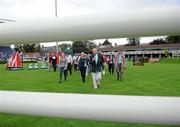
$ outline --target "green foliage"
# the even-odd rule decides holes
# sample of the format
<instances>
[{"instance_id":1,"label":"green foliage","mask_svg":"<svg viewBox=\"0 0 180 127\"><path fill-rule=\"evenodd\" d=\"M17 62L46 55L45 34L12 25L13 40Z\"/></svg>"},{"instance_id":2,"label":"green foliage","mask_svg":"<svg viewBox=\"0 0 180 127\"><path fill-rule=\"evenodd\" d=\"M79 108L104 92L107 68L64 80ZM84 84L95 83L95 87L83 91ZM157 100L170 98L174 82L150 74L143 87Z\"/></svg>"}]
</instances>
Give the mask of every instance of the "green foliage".
<instances>
[{"instance_id":1,"label":"green foliage","mask_svg":"<svg viewBox=\"0 0 180 127\"><path fill-rule=\"evenodd\" d=\"M167 44L169 43L165 40L161 38L157 38L159 39L156 39L149 43L150 45L163 44Z\"/></svg>"},{"instance_id":2,"label":"green foliage","mask_svg":"<svg viewBox=\"0 0 180 127\"><path fill-rule=\"evenodd\" d=\"M166 40L167 40L168 43L180 43L180 35L175 35L173 36L167 36Z\"/></svg>"},{"instance_id":3,"label":"green foliage","mask_svg":"<svg viewBox=\"0 0 180 127\"><path fill-rule=\"evenodd\" d=\"M77 41L72 44L73 53L82 53L80 52L90 53L91 50L95 47L97 46L92 42L90 41Z\"/></svg>"},{"instance_id":4,"label":"green foliage","mask_svg":"<svg viewBox=\"0 0 180 127\"><path fill-rule=\"evenodd\" d=\"M94 47L95 49L96 45L94 42L90 41L83 41L83 42L85 46L88 50L89 53Z\"/></svg>"},{"instance_id":5,"label":"green foliage","mask_svg":"<svg viewBox=\"0 0 180 127\"><path fill-rule=\"evenodd\" d=\"M59 45L59 46L64 53L67 48L71 48L73 46L71 44L63 43Z\"/></svg>"},{"instance_id":6,"label":"green foliage","mask_svg":"<svg viewBox=\"0 0 180 127\"><path fill-rule=\"evenodd\" d=\"M31 43L29 44L19 44L15 45L15 49L14 47L15 51L26 52L40 52L41 48L40 44Z\"/></svg>"},{"instance_id":7,"label":"green foliage","mask_svg":"<svg viewBox=\"0 0 180 127\"><path fill-rule=\"evenodd\" d=\"M128 44L125 45L127 46L138 46L140 43L140 38L138 37L133 37L131 38L127 38Z\"/></svg>"},{"instance_id":8,"label":"green foliage","mask_svg":"<svg viewBox=\"0 0 180 127\"><path fill-rule=\"evenodd\" d=\"M6 64L8 62L6 61L0 61L0 64Z\"/></svg>"},{"instance_id":9,"label":"green foliage","mask_svg":"<svg viewBox=\"0 0 180 127\"><path fill-rule=\"evenodd\" d=\"M50 92L65 93L73 93L96 94L102 94L125 95L131 95L154 96L180 96L180 72L180 68L179 64L174 64L158 63L154 64L148 63L143 66L133 66L131 62L127 62L125 73L125 80L121 81L116 80L116 75L109 75L107 71L107 65L106 68L106 74L102 77L101 88L97 90L93 89L92 84L92 79L91 75L87 75L87 80L85 84L81 83L80 72L73 72L73 76L68 76L67 81L62 83L63 84L58 84L59 78L59 72L49 72L46 70L33 70L11 71L5 71L5 65L0 65L0 89L3 90L28 91ZM57 118L43 117L22 115L4 114L0 113L0 127L173 127L171 126L162 125L140 124L121 123L115 122L108 122L85 120L80 120ZM26 66L29 64L23 64Z\"/></svg>"}]
</instances>

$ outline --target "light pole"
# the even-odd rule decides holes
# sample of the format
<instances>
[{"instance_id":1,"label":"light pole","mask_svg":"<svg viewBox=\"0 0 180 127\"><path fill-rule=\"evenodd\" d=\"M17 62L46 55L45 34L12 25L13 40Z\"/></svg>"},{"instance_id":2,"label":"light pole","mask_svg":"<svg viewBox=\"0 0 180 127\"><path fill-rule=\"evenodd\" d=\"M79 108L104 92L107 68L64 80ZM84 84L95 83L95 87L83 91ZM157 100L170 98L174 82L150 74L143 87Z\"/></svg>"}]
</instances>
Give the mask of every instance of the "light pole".
<instances>
[{"instance_id":1,"label":"light pole","mask_svg":"<svg viewBox=\"0 0 180 127\"><path fill-rule=\"evenodd\" d=\"M55 0L55 13L56 19L58 17L57 12L57 0ZM58 52L58 42L56 42L56 52Z\"/></svg>"}]
</instances>

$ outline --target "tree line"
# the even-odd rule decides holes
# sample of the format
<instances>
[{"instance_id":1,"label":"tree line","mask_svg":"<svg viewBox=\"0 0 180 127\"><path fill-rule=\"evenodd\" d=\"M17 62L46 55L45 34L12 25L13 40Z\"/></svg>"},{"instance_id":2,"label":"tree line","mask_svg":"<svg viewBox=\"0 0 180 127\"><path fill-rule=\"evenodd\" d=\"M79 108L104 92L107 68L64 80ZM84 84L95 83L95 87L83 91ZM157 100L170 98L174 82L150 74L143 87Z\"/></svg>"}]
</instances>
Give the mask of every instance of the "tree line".
<instances>
[{"instance_id":1,"label":"tree line","mask_svg":"<svg viewBox=\"0 0 180 127\"><path fill-rule=\"evenodd\" d=\"M79 53L81 52L90 53L94 47L95 48L97 46L93 41L89 40L87 41L83 40L81 41L76 41L71 44L67 44L65 43L59 45L59 46L63 52L68 52L68 49L72 49L74 53ZM15 51L26 52L39 52L41 51L41 47L40 44L28 43L30 44L19 44L15 45ZM148 44L151 44L149 45L161 44L165 44L180 43L180 35L175 35L177 36L168 36L164 39L158 39L154 40ZM124 45L127 46L138 46L140 43L140 37L130 37L132 38L127 38L128 43ZM99 46L103 45L107 45L112 46L112 43L107 39L102 43L103 44L99 43ZM115 45L117 45L116 43Z\"/></svg>"}]
</instances>

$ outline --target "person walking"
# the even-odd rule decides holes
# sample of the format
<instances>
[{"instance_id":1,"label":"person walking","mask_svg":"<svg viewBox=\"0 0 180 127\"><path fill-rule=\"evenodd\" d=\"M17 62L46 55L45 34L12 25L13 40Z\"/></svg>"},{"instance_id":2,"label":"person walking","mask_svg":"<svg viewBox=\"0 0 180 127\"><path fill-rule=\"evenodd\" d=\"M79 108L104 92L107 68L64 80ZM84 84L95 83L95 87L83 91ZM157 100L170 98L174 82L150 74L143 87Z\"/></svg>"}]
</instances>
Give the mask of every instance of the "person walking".
<instances>
[{"instance_id":1,"label":"person walking","mask_svg":"<svg viewBox=\"0 0 180 127\"><path fill-rule=\"evenodd\" d=\"M64 74L64 81L66 81L67 77L67 64L68 66L66 55L65 57L65 53L61 53L61 56L59 64L60 63L59 65L60 69L60 79L59 83L62 83L62 77Z\"/></svg>"},{"instance_id":2,"label":"person walking","mask_svg":"<svg viewBox=\"0 0 180 127\"><path fill-rule=\"evenodd\" d=\"M78 55L74 55L73 58L74 70L75 71L77 71L78 66L78 62L79 56Z\"/></svg>"},{"instance_id":3,"label":"person walking","mask_svg":"<svg viewBox=\"0 0 180 127\"><path fill-rule=\"evenodd\" d=\"M82 82L85 83L86 72L87 70L88 65L88 61L86 57L85 58L85 54L86 53L82 52L80 58L78 66L78 70L79 69L81 74Z\"/></svg>"},{"instance_id":4,"label":"person walking","mask_svg":"<svg viewBox=\"0 0 180 127\"><path fill-rule=\"evenodd\" d=\"M113 52L111 52L108 57L108 70L111 76L111 74L114 74L114 64L115 58L113 54L111 53Z\"/></svg>"},{"instance_id":5,"label":"person walking","mask_svg":"<svg viewBox=\"0 0 180 127\"><path fill-rule=\"evenodd\" d=\"M56 63L57 58L55 53L53 53L52 58L52 64L54 72L56 72L56 66L57 68Z\"/></svg>"},{"instance_id":6,"label":"person walking","mask_svg":"<svg viewBox=\"0 0 180 127\"><path fill-rule=\"evenodd\" d=\"M103 59L102 55L99 53L98 54L98 50L95 48L91 51L93 51L93 53L90 57L91 71L93 81L93 85L94 89L96 89L100 88L101 75L101 71L104 70Z\"/></svg>"},{"instance_id":7,"label":"person walking","mask_svg":"<svg viewBox=\"0 0 180 127\"><path fill-rule=\"evenodd\" d=\"M68 71L67 72L67 76L69 71L70 75L72 75L72 66L73 60L71 55L69 54L68 53L67 60L68 66L67 67Z\"/></svg>"},{"instance_id":8,"label":"person walking","mask_svg":"<svg viewBox=\"0 0 180 127\"><path fill-rule=\"evenodd\" d=\"M123 54L122 49L119 49L118 52L116 63L117 79L119 80L123 80L123 74L125 67L125 61L126 63L124 52Z\"/></svg>"}]
</instances>

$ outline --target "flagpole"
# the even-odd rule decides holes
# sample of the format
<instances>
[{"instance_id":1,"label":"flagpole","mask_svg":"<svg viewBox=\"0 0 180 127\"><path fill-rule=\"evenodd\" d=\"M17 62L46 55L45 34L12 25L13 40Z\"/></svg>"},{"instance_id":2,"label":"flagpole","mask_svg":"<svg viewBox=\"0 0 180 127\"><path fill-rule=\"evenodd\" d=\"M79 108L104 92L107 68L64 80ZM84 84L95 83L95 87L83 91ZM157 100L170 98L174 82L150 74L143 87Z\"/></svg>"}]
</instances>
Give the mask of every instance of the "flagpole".
<instances>
[{"instance_id":1,"label":"flagpole","mask_svg":"<svg viewBox=\"0 0 180 127\"><path fill-rule=\"evenodd\" d=\"M57 10L57 0L55 0L55 17L57 18L58 17ZM56 43L56 54L58 51L58 40Z\"/></svg>"}]
</instances>

